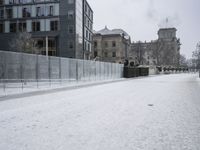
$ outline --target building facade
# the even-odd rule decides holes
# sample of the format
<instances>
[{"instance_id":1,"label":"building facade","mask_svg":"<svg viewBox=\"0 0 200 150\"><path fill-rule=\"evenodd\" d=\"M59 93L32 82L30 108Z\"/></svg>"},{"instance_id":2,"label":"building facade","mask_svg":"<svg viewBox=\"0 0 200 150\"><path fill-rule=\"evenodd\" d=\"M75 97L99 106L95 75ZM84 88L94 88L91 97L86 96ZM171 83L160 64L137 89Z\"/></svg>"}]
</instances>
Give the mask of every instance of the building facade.
<instances>
[{"instance_id":1,"label":"building facade","mask_svg":"<svg viewBox=\"0 0 200 150\"><path fill-rule=\"evenodd\" d=\"M93 39L93 58L96 60L108 62L118 63L122 63L123 64L125 60L128 56L128 52L130 48L131 42L130 36L124 31L121 29L116 29L110 30L106 27L100 31L94 32Z\"/></svg>"},{"instance_id":2,"label":"building facade","mask_svg":"<svg viewBox=\"0 0 200 150\"><path fill-rule=\"evenodd\" d=\"M133 43L131 44L131 48L129 52L129 60L134 62L135 64L142 65L147 65L166 66L179 66L180 52L180 41L176 36L176 31L178 31L174 28L166 28L162 29L159 29L158 34L158 39L153 41L147 42L139 42Z\"/></svg>"},{"instance_id":3,"label":"building facade","mask_svg":"<svg viewBox=\"0 0 200 150\"><path fill-rule=\"evenodd\" d=\"M54 56L68 57L70 58L89 59L89 55L91 54L92 37L93 25L93 12L86 0L0 0L0 46L2 50L11 51L16 51L15 49L11 49L9 45L13 38L17 38L17 34L21 32L26 32L31 33L32 37L36 42L35 46L40 50L40 54Z\"/></svg>"}]
</instances>

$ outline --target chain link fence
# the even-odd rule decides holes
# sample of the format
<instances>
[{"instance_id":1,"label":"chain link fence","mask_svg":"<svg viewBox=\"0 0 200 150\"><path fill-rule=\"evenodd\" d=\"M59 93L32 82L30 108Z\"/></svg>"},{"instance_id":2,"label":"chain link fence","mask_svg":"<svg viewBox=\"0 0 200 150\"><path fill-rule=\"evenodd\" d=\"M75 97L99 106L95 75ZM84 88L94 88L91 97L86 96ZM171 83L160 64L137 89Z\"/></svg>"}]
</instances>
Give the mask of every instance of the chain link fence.
<instances>
[{"instance_id":1,"label":"chain link fence","mask_svg":"<svg viewBox=\"0 0 200 150\"><path fill-rule=\"evenodd\" d=\"M26 89L37 88L50 87L54 85L67 85L93 81L110 80L122 78L123 74L123 65L119 64L102 62L94 61L83 60L46 56L12 52L0 51L0 87L2 92L7 92L15 90L22 90Z\"/></svg>"}]
</instances>

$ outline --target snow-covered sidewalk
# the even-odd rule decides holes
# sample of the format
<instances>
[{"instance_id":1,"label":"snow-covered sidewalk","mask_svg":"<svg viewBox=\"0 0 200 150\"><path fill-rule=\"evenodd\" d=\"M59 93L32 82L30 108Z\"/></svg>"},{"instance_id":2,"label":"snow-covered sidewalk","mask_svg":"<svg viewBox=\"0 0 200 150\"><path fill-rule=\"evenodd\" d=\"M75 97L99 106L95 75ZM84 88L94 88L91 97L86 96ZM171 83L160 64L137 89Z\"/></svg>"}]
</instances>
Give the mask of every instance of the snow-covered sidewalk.
<instances>
[{"instance_id":1,"label":"snow-covered sidewalk","mask_svg":"<svg viewBox=\"0 0 200 150\"><path fill-rule=\"evenodd\" d=\"M5 101L0 101L0 150L79 150L184 150L198 150L200 147L200 81L197 74L183 74L179 75L169 75L157 76L149 78L143 78L108 84L95 86L43 95L36 96Z\"/></svg>"},{"instance_id":2,"label":"snow-covered sidewalk","mask_svg":"<svg viewBox=\"0 0 200 150\"><path fill-rule=\"evenodd\" d=\"M34 82L16 83L6 83L4 86L4 83L0 83L0 100L5 97L12 96L12 97L17 95L18 96L25 94L34 93L38 93L50 91L58 89L59 91L59 89L74 88L86 86L91 85L93 85L107 83L121 81L125 80L124 78L121 78L117 79L108 79L100 80L82 81L77 81L79 82L73 81L64 81L58 82L60 81L44 82L38 82L40 83Z\"/></svg>"}]
</instances>

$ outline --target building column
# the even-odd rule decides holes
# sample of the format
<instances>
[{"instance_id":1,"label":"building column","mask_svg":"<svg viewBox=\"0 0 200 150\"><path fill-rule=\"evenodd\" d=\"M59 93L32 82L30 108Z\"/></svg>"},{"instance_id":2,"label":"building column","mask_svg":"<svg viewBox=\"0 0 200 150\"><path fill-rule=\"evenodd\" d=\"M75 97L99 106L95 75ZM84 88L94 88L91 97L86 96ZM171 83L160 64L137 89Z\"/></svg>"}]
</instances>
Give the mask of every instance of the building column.
<instances>
[{"instance_id":1,"label":"building column","mask_svg":"<svg viewBox=\"0 0 200 150\"><path fill-rule=\"evenodd\" d=\"M46 56L48 56L48 36L46 36Z\"/></svg>"}]
</instances>

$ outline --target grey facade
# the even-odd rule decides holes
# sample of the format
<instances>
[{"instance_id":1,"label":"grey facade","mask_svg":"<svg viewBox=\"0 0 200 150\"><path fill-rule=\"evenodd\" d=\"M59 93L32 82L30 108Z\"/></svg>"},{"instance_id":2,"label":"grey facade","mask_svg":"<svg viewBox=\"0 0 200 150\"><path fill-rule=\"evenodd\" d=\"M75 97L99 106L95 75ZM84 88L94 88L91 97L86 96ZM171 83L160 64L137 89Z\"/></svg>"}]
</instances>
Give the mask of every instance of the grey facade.
<instances>
[{"instance_id":1,"label":"grey facade","mask_svg":"<svg viewBox=\"0 0 200 150\"><path fill-rule=\"evenodd\" d=\"M101 30L94 33L93 40L94 40L93 47L94 52L93 55L94 59L97 60L108 62L118 63L122 63L123 64L126 59L127 59L129 50L131 45L131 41L130 37L124 30L120 29L116 29L110 30L106 27L105 28Z\"/></svg>"},{"instance_id":2,"label":"grey facade","mask_svg":"<svg viewBox=\"0 0 200 150\"><path fill-rule=\"evenodd\" d=\"M16 51L15 49L11 49L9 45L13 38L17 38L17 33L22 32L27 32L31 33L32 37L36 42L36 46L39 50L41 54L45 55L66 57L73 58L85 59L90 57L86 57L86 54L90 54L91 50L93 25L93 11L85 0L0 0L0 49L8 51ZM90 34L90 38L86 39L87 38L85 35L86 29ZM83 47L86 40L88 45L89 49ZM85 23L87 20L89 20L88 24Z\"/></svg>"},{"instance_id":3,"label":"grey facade","mask_svg":"<svg viewBox=\"0 0 200 150\"><path fill-rule=\"evenodd\" d=\"M176 67L179 66L180 52L180 38L179 40L176 36L176 31L178 31L174 28L162 28L164 29L159 29L158 34L158 39L153 41L147 42L139 42L133 43L131 44L131 48L129 52L129 60L139 65L150 65L155 66L153 65L160 66L172 66Z\"/></svg>"}]
</instances>

